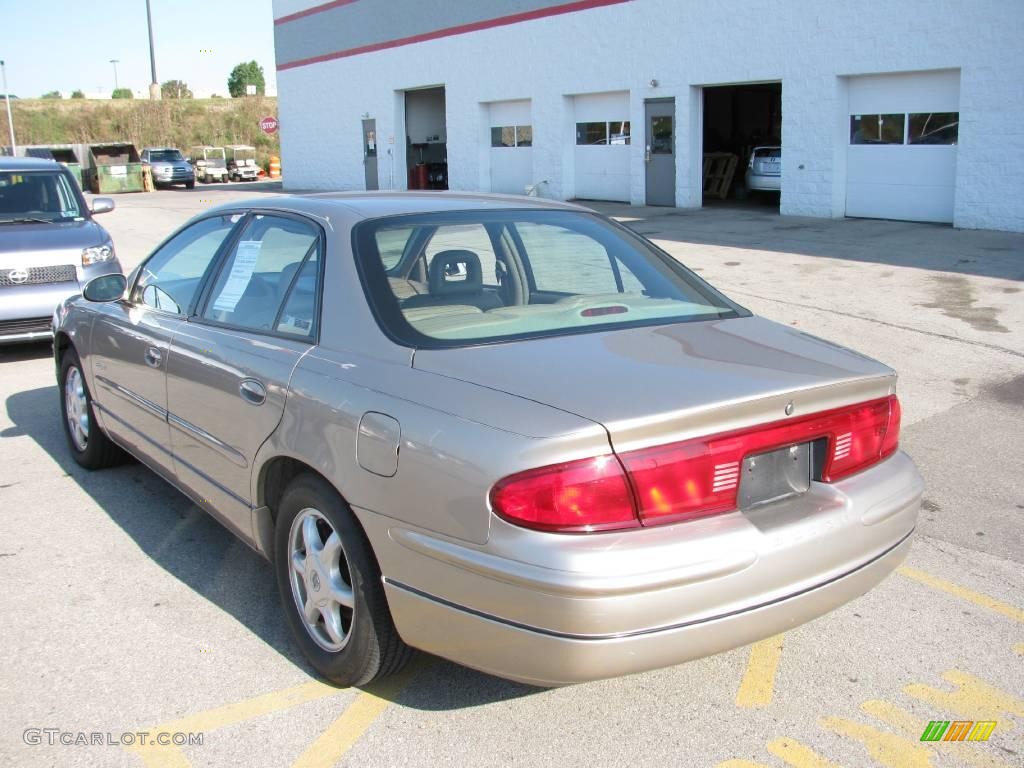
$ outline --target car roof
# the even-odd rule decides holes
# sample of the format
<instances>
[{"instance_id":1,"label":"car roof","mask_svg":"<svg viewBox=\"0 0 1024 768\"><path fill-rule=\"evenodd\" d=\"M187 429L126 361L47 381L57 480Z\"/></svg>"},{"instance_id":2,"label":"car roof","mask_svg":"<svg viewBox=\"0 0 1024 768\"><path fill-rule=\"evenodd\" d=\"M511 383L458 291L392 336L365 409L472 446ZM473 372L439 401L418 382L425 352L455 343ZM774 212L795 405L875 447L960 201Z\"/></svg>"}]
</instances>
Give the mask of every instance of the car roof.
<instances>
[{"instance_id":1,"label":"car roof","mask_svg":"<svg viewBox=\"0 0 1024 768\"><path fill-rule=\"evenodd\" d=\"M21 171L44 170L54 170L64 168L61 164L51 159L24 157L12 157L0 156L0 171Z\"/></svg>"},{"instance_id":2,"label":"car roof","mask_svg":"<svg viewBox=\"0 0 1024 768\"><path fill-rule=\"evenodd\" d=\"M339 217L359 220L411 214L469 210L569 210L591 212L588 208L575 204L529 196L441 191L383 191L379 192L336 192L284 195L267 198L244 200L219 206L216 210L234 210L249 208L276 209L311 214L324 218Z\"/></svg>"}]
</instances>

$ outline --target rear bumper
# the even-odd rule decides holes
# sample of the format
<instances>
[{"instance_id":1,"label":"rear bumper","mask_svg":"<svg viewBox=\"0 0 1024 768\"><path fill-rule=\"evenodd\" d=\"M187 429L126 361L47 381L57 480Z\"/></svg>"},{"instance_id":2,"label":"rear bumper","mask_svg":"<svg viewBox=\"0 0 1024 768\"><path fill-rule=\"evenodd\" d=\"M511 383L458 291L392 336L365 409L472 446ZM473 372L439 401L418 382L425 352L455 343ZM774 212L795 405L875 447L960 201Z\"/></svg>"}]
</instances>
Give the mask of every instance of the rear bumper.
<instances>
[{"instance_id":1,"label":"rear bumper","mask_svg":"<svg viewBox=\"0 0 1024 768\"><path fill-rule=\"evenodd\" d=\"M749 170L746 172L746 185L748 189L758 191L781 191L781 175L764 175L756 174Z\"/></svg>"},{"instance_id":2,"label":"rear bumper","mask_svg":"<svg viewBox=\"0 0 1024 768\"><path fill-rule=\"evenodd\" d=\"M400 634L410 645L499 676L540 685L560 685L655 669L720 652L784 631L823 614L864 593L891 572L905 556L917 517L924 485L910 458L899 452L877 466L835 484L814 483L805 495L751 510L677 524L623 532L586 535L547 534L518 528L493 517L488 544L475 545L443 538L366 510L356 509L380 562L392 614Z\"/></svg>"},{"instance_id":3,"label":"rear bumper","mask_svg":"<svg viewBox=\"0 0 1024 768\"><path fill-rule=\"evenodd\" d=\"M729 650L788 630L831 611L870 590L892 572L906 557L912 536L909 532L899 543L853 571L814 588L768 604L668 628L607 637L572 636L509 623L441 601L400 584L384 582L392 613L402 618L398 629L407 643L485 672L532 685L559 686L630 674L670 666Z\"/></svg>"}]
</instances>

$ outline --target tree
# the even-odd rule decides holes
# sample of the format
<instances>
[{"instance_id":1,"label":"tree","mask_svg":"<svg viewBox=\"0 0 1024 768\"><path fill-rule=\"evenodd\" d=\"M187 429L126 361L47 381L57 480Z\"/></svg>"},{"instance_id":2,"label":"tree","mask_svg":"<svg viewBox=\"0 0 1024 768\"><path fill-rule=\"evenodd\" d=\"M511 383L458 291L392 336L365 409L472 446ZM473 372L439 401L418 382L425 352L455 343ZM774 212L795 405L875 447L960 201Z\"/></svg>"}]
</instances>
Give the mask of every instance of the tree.
<instances>
[{"instance_id":1,"label":"tree","mask_svg":"<svg viewBox=\"0 0 1024 768\"><path fill-rule=\"evenodd\" d=\"M246 85L256 85L257 94L262 96L265 92L265 81L263 69L256 61L252 60L238 65L233 69L228 78L228 89L232 97L236 98L246 96Z\"/></svg>"},{"instance_id":2,"label":"tree","mask_svg":"<svg viewBox=\"0 0 1024 768\"><path fill-rule=\"evenodd\" d=\"M112 93L112 99L133 99L133 94L131 89L127 88L116 88Z\"/></svg>"},{"instance_id":3,"label":"tree","mask_svg":"<svg viewBox=\"0 0 1024 768\"><path fill-rule=\"evenodd\" d=\"M77 89L73 91L70 98L73 99L85 99L85 94L81 90Z\"/></svg>"},{"instance_id":4,"label":"tree","mask_svg":"<svg viewBox=\"0 0 1024 768\"><path fill-rule=\"evenodd\" d=\"M63 99L61 92L56 90L52 91L46 93L42 95L42 99Z\"/></svg>"},{"instance_id":5,"label":"tree","mask_svg":"<svg viewBox=\"0 0 1024 768\"><path fill-rule=\"evenodd\" d=\"M184 81L174 79L164 82L161 86L161 94L163 99L189 99L193 98L193 94Z\"/></svg>"}]
</instances>

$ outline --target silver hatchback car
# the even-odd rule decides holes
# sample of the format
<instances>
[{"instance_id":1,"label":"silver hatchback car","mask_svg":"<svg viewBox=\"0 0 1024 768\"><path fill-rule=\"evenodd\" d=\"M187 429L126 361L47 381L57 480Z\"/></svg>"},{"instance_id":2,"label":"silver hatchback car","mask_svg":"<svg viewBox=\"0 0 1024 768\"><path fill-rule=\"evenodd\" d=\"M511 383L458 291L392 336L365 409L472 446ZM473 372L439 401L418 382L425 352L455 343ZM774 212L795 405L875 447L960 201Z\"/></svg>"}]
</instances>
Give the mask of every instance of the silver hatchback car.
<instances>
[{"instance_id":1,"label":"silver hatchback car","mask_svg":"<svg viewBox=\"0 0 1024 768\"><path fill-rule=\"evenodd\" d=\"M121 271L110 236L92 217L114 209L114 202L109 198L93 198L91 211L70 172L55 161L32 158L0 158L0 344L39 341L51 336L51 318L55 307L68 296L79 293L83 285L94 277Z\"/></svg>"},{"instance_id":2,"label":"silver hatchback car","mask_svg":"<svg viewBox=\"0 0 1024 768\"><path fill-rule=\"evenodd\" d=\"M278 198L213 208L174 233L131 275L98 278L56 312L54 345L64 427L74 459L90 469L111 465L125 449L154 469L273 563L287 621L304 653L320 674L341 685L361 684L400 668L414 647L502 677L549 687L668 666L749 643L812 619L867 591L899 565L910 545L923 489L921 477L898 445L900 414L894 371L849 349L751 315L648 241L586 208L532 198L426 193L360 193Z\"/></svg>"}]
</instances>

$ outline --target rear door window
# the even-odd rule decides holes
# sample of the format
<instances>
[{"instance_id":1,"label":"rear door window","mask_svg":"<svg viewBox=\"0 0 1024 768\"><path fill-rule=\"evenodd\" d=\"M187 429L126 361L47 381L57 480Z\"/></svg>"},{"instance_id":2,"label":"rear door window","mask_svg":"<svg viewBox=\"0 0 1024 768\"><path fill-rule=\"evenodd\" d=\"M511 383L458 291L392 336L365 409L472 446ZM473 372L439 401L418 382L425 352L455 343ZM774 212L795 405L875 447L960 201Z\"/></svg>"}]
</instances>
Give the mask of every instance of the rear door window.
<instances>
[{"instance_id":1,"label":"rear door window","mask_svg":"<svg viewBox=\"0 0 1024 768\"><path fill-rule=\"evenodd\" d=\"M293 335L312 336L318 271L315 257L319 240L318 232L311 224L287 217L256 214L251 219L225 259L209 294L201 316L205 319L250 330L286 332Z\"/></svg>"}]
</instances>

